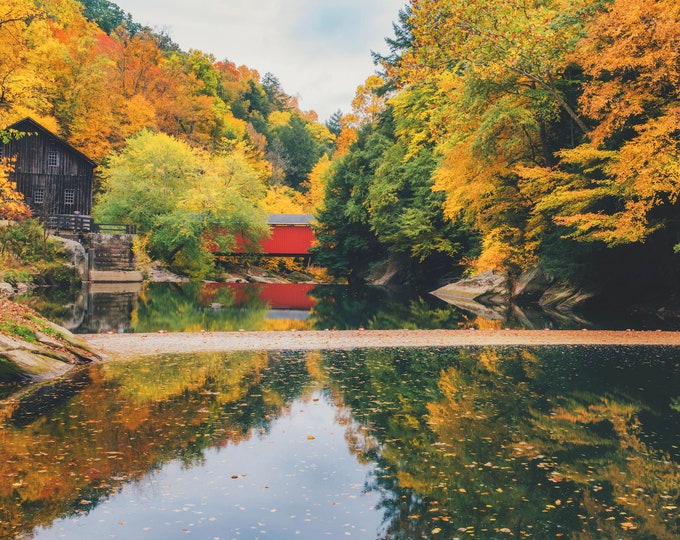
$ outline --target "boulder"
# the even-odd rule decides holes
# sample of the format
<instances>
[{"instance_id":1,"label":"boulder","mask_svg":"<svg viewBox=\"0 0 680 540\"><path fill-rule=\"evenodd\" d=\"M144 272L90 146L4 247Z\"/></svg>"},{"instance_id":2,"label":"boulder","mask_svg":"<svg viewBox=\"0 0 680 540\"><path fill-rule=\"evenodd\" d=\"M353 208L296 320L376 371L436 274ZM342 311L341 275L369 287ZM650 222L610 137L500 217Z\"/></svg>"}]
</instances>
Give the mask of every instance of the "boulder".
<instances>
[{"instance_id":1,"label":"boulder","mask_svg":"<svg viewBox=\"0 0 680 540\"><path fill-rule=\"evenodd\" d=\"M522 273L513 284L512 296L515 301L521 304L533 303L537 302L554 281L553 277L546 273L540 267L536 267Z\"/></svg>"},{"instance_id":2,"label":"boulder","mask_svg":"<svg viewBox=\"0 0 680 540\"><path fill-rule=\"evenodd\" d=\"M446 285L430 293L449 303L456 305L456 302L468 302L472 301L484 304L504 304L510 299L509 282L506 276L498 274L493 271L487 271L477 276Z\"/></svg>"},{"instance_id":3,"label":"boulder","mask_svg":"<svg viewBox=\"0 0 680 540\"><path fill-rule=\"evenodd\" d=\"M12 296L15 292L14 289L11 284L4 282L0 282L0 296L4 296L8 297Z\"/></svg>"}]
</instances>

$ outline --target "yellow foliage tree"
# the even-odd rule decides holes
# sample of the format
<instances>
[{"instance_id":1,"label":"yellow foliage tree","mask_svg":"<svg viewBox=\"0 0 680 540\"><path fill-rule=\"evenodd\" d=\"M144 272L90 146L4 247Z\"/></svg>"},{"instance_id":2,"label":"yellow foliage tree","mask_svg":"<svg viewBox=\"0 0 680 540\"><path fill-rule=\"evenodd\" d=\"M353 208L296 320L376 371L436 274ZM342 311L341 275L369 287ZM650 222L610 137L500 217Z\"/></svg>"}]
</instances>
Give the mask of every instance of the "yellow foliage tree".
<instances>
[{"instance_id":1,"label":"yellow foliage tree","mask_svg":"<svg viewBox=\"0 0 680 540\"><path fill-rule=\"evenodd\" d=\"M0 160L0 219L13 221L22 219L31 216L31 211L24 202L22 194L17 191L15 183L9 180L9 173L11 169L11 165Z\"/></svg>"},{"instance_id":2,"label":"yellow foliage tree","mask_svg":"<svg viewBox=\"0 0 680 540\"><path fill-rule=\"evenodd\" d=\"M328 177L331 171L332 162L327 155L324 155L317 163L312 170L306 183L307 191L307 203L306 205L310 212L314 213L321 209L323 205L325 194L325 190Z\"/></svg>"},{"instance_id":3,"label":"yellow foliage tree","mask_svg":"<svg viewBox=\"0 0 680 540\"><path fill-rule=\"evenodd\" d=\"M352 110L358 124L371 123L376 121L378 116L386 107L387 100L384 95L380 95L377 91L385 85L385 81L377 75L373 75L368 77L364 84L359 86L356 91L355 96L352 102Z\"/></svg>"},{"instance_id":4,"label":"yellow foliage tree","mask_svg":"<svg viewBox=\"0 0 680 540\"><path fill-rule=\"evenodd\" d=\"M671 0L617 0L591 22L586 36L574 54L574 59L582 64L590 78L585 85L581 103L583 109L596 123L590 142L571 150L563 150L561 166L547 173L548 184L557 188L546 194L541 206L555 215L555 221L570 228L572 237L583 240L599 240L611 245L645 241L652 233L677 221L680 196L680 148L678 144L678 128L680 121L680 5Z\"/></svg>"},{"instance_id":5,"label":"yellow foliage tree","mask_svg":"<svg viewBox=\"0 0 680 540\"><path fill-rule=\"evenodd\" d=\"M266 194L261 203L268 214L299 214L306 213L306 204L301 193L288 186L270 186L267 190Z\"/></svg>"}]
</instances>

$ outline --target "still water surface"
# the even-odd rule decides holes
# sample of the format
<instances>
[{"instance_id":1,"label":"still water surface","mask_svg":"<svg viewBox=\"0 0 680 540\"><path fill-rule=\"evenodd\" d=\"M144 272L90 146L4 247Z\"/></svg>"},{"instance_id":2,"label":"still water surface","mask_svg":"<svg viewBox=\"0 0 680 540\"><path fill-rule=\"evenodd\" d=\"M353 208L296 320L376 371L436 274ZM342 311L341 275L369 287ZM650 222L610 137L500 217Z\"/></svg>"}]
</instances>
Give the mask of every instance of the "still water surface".
<instances>
[{"instance_id":1,"label":"still water surface","mask_svg":"<svg viewBox=\"0 0 680 540\"><path fill-rule=\"evenodd\" d=\"M354 538L370 539L463 538L591 538L672 539L680 536L680 349L661 347L514 347L502 348L384 349L300 352L258 352L158 357L96 365L3 403L0 408L0 538L139 538L159 539Z\"/></svg>"},{"instance_id":2,"label":"still water surface","mask_svg":"<svg viewBox=\"0 0 680 540\"><path fill-rule=\"evenodd\" d=\"M371 287L355 288L340 286L303 284L165 283L146 283L123 286L119 284L96 284L87 286L81 291L36 291L24 299L48 318L76 333L183 331L289 330L358 329L451 329L466 328L581 329L680 329L677 320L665 320L656 314L645 320L638 315L632 321L623 317L620 312L591 313L584 315L550 312L513 306L480 307L480 312L469 311L447 303L431 295L404 288Z\"/></svg>"}]
</instances>

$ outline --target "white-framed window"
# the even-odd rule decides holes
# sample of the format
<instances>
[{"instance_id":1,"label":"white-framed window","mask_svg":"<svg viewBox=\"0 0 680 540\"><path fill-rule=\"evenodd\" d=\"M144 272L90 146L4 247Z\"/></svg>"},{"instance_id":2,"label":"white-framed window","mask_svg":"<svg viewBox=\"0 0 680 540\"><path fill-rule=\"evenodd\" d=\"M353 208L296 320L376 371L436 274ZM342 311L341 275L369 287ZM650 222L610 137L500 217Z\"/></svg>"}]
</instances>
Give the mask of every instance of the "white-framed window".
<instances>
[{"instance_id":1,"label":"white-framed window","mask_svg":"<svg viewBox=\"0 0 680 540\"><path fill-rule=\"evenodd\" d=\"M44 202L45 192L44 188L40 187L34 189L34 202L38 204L40 204Z\"/></svg>"},{"instance_id":2,"label":"white-framed window","mask_svg":"<svg viewBox=\"0 0 680 540\"><path fill-rule=\"evenodd\" d=\"M55 145L50 145L47 157L47 161L48 167L57 167L59 164L59 154L57 149Z\"/></svg>"},{"instance_id":3,"label":"white-framed window","mask_svg":"<svg viewBox=\"0 0 680 540\"><path fill-rule=\"evenodd\" d=\"M75 202L75 189L66 189L64 195L64 204L69 205L73 205Z\"/></svg>"}]
</instances>

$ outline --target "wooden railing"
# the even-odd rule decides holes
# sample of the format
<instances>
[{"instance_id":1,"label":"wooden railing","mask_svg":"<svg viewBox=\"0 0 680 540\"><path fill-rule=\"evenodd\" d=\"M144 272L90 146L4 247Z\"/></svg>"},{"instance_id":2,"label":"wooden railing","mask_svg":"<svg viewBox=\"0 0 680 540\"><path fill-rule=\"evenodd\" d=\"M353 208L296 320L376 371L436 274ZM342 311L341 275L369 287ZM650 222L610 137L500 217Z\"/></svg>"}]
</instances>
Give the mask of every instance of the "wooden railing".
<instances>
[{"instance_id":1,"label":"wooden railing","mask_svg":"<svg viewBox=\"0 0 680 540\"><path fill-rule=\"evenodd\" d=\"M94 223L92 232L104 234L136 234L136 225L124 224L102 224Z\"/></svg>"},{"instance_id":2,"label":"wooden railing","mask_svg":"<svg viewBox=\"0 0 680 540\"><path fill-rule=\"evenodd\" d=\"M54 230L64 230L78 232L91 232L94 224L94 222L90 216L84 216L76 214L60 214L55 215L46 216L45 223L46 228Z\"/></svg>"},{"instance_id":3,"label":"wooden railing","mask_svg":"<svg viewBox=\"0 0 680 540\"><path fill-rule=\"evenodd\" d=\"M88 232L106 234L136 234L136 226L127 224L105 224L95 223L91 217L77 214L61 214L48 216L45 221L46 227L54 230L76 232Z\"/></svg>"}]
</instances>

